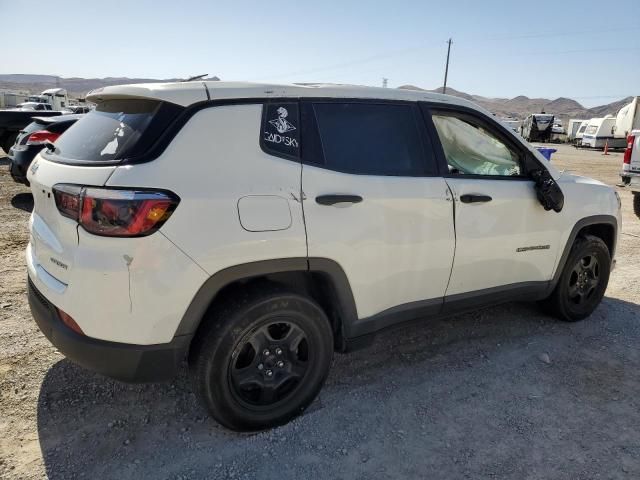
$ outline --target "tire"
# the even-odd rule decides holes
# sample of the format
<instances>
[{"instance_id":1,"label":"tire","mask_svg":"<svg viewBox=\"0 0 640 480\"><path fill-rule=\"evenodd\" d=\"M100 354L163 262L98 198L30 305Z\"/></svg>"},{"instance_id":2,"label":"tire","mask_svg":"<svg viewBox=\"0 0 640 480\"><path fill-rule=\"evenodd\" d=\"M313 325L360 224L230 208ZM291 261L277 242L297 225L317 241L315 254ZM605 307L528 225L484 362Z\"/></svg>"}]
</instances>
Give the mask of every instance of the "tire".
<instances>
[{"instance_id":1,"label":"tire","mask_svg":"<svg viewBox=\"0 0 640 480\"><path fill-rule=\"evenodd\" d=\"M640 193L634 193L633 196L633 207L635 215L640 219Z\"/></svg>"},{"instance_id":2,"label":"tire","mask_svg":"<svg viewBox=\"0 0 640 480\"><path fill-rule=\"evenodd\" d=\"M550 297L543 302L543 306L547 312L562 320L572 322L581 320L591 315L600 303L607 287L610 273L611 261L609 249L603 240L590 234L576 239L564 267L557 284Z\"/></svg>"},{"instance_id":3,"label":"tire","mask_svg":"<svg viewBox=\"0 0 640 480\"><path fill-rule=\"evenodd\" d=\"M333 354L333 335L329 321L320 306L307 297L290 292L268 291L254 294L240 293L225 305L211 312L189 355L189 371L195 393L213 418L229 429L240 431L254 431L281 425L302 413L318 394L329 372Z\"/></svg>"}]
</instances>

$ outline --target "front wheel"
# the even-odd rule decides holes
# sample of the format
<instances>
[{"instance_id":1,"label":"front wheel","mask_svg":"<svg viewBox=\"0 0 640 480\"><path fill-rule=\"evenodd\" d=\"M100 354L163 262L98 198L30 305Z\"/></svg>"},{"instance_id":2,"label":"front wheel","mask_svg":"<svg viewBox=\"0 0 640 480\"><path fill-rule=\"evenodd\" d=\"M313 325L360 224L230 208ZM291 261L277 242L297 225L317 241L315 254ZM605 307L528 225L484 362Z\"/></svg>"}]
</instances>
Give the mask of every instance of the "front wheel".
<instances>
[{"instance_id":1,"label":"front wheel","mask_svg":"<svg viewBox=\"0 0 640 480\"><path fill-rule=\"evenodd\" d=\"M549 298L543 302L551 314L565 321L577 321L589 317L600 303L607 287L610 273L611 261L609 249L603 240L594 236L587 235L577 238L568 257L555 289Z\"/></svg>"},{"instance_id":2,"label":"front wheel","mask_svg":"<svg viewBox=\"0 0 640 480\"><path fill-rule=\"evenodd\" d=\"M634 193L633 198L633 204L634 212L639 219L640 217L640 193Z\"/></svg>"},{"instance_id":3,"label":"front wheel","mask_svg":"<svg viewBox=\"0 0 640 480\"><path fill-rule=\"evenodd\" d=\"M193 386L202 403L216 420L228 428L241 431L259 430L283 424L300 414L316 397L328 375L333 353L333 340L331 327L323 310L312 299L294 293L273 292L241 296L213 314L190 354L189 365Z\"/></svg>"}]
</instances>

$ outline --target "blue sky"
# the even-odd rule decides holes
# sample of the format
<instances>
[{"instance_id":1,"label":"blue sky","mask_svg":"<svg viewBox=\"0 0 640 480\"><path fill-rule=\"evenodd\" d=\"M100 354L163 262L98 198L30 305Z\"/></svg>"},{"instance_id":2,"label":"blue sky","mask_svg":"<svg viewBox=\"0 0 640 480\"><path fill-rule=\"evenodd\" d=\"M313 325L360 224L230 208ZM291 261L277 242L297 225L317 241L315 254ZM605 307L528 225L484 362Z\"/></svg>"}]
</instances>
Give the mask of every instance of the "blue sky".
<instances>
[{"instance_id":1,"label":"blue sky","mask_svg":"<svg viewBox=\"0 0 640 480\"><path fill-rule=\"evenodd\" d=\"M378 85L387 77L391 88L407 83L430 89L442 85L447 39L453 37L449 86L470 93L494 97L511 97L521 94L531 97L571 97L588 106L607 103L628 95L640 95L640 0L618 0L614 2L561 0L391 1L386 2L334 0L300 2L280 0L260 1L107 1L83 0L30 1L0 0L3 45L0 73L33 73L88 77L119 76L157 78L179 77L207 73L229 80L288 82L316 81Z\"/></svg>"}]
</instances>

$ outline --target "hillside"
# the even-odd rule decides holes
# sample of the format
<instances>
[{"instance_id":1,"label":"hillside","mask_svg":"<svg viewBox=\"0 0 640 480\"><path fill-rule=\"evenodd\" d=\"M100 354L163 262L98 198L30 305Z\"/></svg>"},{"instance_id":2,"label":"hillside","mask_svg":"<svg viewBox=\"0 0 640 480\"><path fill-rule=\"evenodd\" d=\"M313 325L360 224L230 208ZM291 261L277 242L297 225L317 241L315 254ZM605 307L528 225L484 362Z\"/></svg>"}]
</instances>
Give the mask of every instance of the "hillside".
<instances>
[{"instance_id":1,"label":"hillside","mask_svg":"<svg viewBox=\"0 0 640 480\"><path fill-rule=\"evenodd\" d=\"M566 125L568 118L582 118L587 119L611 114L615 115L620 108L631 101L631 97L607 104L587 109L573 99L561 97L553 100L542 98L530 98L521 95L510 99L506 98L490 98L466 93L447 87L447 94L460 97L475 102L500 117L513 117L522 119L529 114L543 111L557 115ZM117 77L95 78L80 78L76 77L66 78L49 75L23 74L0 74L0 89L38 93L48 88L61 87L66 89L71 97L82 98L89 91L97 88L111 85L177 81L182 79L161 79ZM442 87L432 90L427 90L411 85L404 85L397 88L442 93ZM216 76L207 78L209 80L220 80Z\"/></svg>"},{"instance_id":2,"label":"hillside","mask_svg":"<svg viewBox=\"0 0 640 480\"><path fill-rule=\"evenodd\" d=\"M92 78L87 79L74 77L66 78L47 75L16 74L0 74L0 89L14 90L19 91L26 91L30 93L39 93L45 89L58 87L65 88L70 96L77 98L83 98L87 92L97 88L113 85L158 82L169 82L183 80L178 78L168 79L134 78L120 77ZM219 80L219 77L210 77L206 80Z\"/></svg>"},{"instance_id":3,"label":"hillside","mask_svg":"<svg viewBox=\"0 0 640 480\"><path fill-rule=\"evenodd\" d=\"M628 97L612 103L591 108L587 108L571 98L560 97L552 100L543 98L531 98L521 95L511 99L503 98L491 98L469 94L447 87L447 94L467 99L480 105L500 117L513 117L521 119L532 113L538 113L542 111L556 115L566 124L569 118L578 118L589 119L595 117L601 117L608 114L615 115L620 108L631 101L633 97ZM411 85L404 85L397 88L427 91L438 93L442 93L442 87L432 90L427 90Z\"/></svg>"}]
</instances>

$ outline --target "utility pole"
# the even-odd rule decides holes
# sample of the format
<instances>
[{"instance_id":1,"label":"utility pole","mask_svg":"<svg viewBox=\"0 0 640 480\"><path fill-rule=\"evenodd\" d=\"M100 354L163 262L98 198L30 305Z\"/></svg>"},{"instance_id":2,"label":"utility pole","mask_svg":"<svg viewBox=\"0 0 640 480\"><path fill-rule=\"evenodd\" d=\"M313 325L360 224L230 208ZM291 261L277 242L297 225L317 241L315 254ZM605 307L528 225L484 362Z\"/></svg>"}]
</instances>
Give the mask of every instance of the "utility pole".
<instances>
[{"instance_id":1,"label":"utility pole","mask_svg":"<svg viewBox=\"0 0 640 480\"><path fill-rule=\"evenodd\" d=\"M388 78L384 78L383 76L382 81L382 86L383 88L387 88L388 84Z\"/></svg>"},{"instance_id":2,"label":"utility pole","mask_svg":"<svg viewBox=\"0 0 640 480\"><path fill-rule=\"evenodd\" d=\"M444 79L443 94L446 94L447 82L449 64L450 52L451 48L452 40L450 37L447 43L448 43L447 57L446 61L445 74Z\"/></svg>"}]
</instances>

